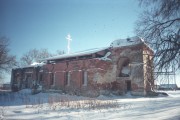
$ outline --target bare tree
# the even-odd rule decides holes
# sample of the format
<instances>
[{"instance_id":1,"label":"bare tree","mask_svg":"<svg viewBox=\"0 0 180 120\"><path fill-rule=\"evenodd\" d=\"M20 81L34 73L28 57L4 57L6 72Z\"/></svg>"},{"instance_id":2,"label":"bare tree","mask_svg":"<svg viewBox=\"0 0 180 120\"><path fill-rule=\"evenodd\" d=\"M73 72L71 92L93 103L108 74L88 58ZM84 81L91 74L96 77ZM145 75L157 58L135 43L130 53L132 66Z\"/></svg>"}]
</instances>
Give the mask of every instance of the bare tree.
<instances>
[{"instance_id":1,"label":"bare tree","mask_svg":"<svg viewBox=\"0 0 180 120\"><path fill-rule=\"evenodd\" d=\"M30 50L26 53L20 58L20 66L23 66L30 65L34 62L42 62L45 58L52 57L52 56L64 54L64 52L59 50L58 49L57 54L53 54L48 51L48 49L39 49L41 50L36 49L32 49Z\"/></svg>"},{"instance_id":2,"label":"bare tree","mask_svg":"<svg viewBox=\"0 0 180 120\"><path fill-rule=\"evenodd\" d=\"M56 53L56 55L60 55L65 54L65 52L60 50L57 50Z\"/></svg>"},{"instance_id":3,"label":"bare tree","mask_svg":"<svg viewBox=\"0 0 180 120\"><path fill-rule=\"evenodd\" d=\"M5 37L0 37L0 81L2 82L3 77L3 73L5 72L9 72L10 71L12 67L16 65L16 60L15 56L10 55L9 52L8 46L9 44L9 40Z\"/></svg>"},{"instance_id":4,"label":"bare tree","mask_svg":"<svg viewBox=\"0 0 180 120\"><path fill-rule=\"evenodd\" d=\"M140 0L140 5L145 7L146 10L140 15L139 19L136 24L135 31L138 35L142 37L146 40L147 40L147 43L151 45L151 46L155 51L155 55L154 59L158 70L167 69L171 68L172 66L176 68L176 70L180 68L180 0Z\"/></svg>"},{"instance_id":5,"label":"bare tree","mask_svg":"<svg viewBox=\"0 0 180 120\"><path fill-rule=\"evenodd\" d=\"M26 53L20 58L20 64L23 66L29 65L33 63L34 62L40 62L45 58L50 57L53 55L49 53L47 49L42 49L40 50L36 49L32 49L30 50Z\"/></svg>"}]
</instances>

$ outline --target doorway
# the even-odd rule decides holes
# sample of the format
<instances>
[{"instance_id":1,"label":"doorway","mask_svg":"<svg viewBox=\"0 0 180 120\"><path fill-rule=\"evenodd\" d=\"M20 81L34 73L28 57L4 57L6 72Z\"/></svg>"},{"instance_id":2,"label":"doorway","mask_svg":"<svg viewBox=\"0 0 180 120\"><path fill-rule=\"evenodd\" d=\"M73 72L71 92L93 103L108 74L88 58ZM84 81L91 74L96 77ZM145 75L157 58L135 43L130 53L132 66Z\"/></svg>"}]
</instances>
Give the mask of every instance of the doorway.
<instances>
[{"instance_id":1,"label":"doorway","mask_svg":"<svg viewBox=\"0 0 180 120\"><path fill-rule=\"evenodd\" d=\"M127 91L131 91L131 81L126 81L127 89Z\"/></svg>"}]
</instances>

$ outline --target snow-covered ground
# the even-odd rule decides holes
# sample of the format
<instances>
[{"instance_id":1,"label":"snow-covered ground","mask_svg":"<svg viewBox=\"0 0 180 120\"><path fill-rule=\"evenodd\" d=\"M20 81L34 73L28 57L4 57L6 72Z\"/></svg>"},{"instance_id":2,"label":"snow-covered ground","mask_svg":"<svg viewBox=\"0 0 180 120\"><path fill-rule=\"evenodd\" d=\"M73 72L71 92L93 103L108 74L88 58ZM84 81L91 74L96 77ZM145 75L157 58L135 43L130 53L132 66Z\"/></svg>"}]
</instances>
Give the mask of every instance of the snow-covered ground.
<instances>
[{"instance_id":1,"label":"snow-covered ground","mask_svg":"<svg viewBox=\"0 0 180 120\"><path fill-rule=\"evenodd\" d=\"M35 95L31 95L29 90L23 90L16 93L0 94L0 119L11 119L20 120L24 119L43 120L47 119L54 120L102 120L145 120L143 119L150 120L180 120L180 91L166 91L170 95L167 97L163 96L153 97L135 97L128 94L125 96L100 96L97 98L91 98L79 96L75 96L63 94L53 93L40 93Z\"/></svg>"}]
</instances>

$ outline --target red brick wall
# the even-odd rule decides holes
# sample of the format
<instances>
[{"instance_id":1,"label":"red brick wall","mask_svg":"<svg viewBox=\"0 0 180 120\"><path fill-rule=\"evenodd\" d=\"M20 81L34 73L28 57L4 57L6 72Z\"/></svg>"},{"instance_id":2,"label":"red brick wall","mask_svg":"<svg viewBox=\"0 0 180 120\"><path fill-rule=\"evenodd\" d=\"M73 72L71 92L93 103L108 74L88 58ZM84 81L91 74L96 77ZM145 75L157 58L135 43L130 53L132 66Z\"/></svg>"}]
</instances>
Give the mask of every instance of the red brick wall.
<instances>
[{"instance_id":1,"label":"red brick wall","mask_svg":"<svg viewBox=\"0 0 180 120\"><path fill-rule=\"evenodd\" d=\"M55 84L56 88L60 88L64 89L64 84L65 86L64 80L65 76L65 72L56 72L55 75Z\"/></svg>"},{"instance_id":2,"label":"red brick wall","mask_svg":"<svg viewBox=\"0 0 180 120\"><path fill-rule=\"evenodd\" d=\"M55 85L53 88L65 90L74 89L74 90L81 89L86 89L90 88L90 84L87 85L86 87L82 86L82 72L83 70L87 71L88 77L88 83L91 83L93 82L93 75L97 72L104 74L105 73L104 69L105 70L109 69L109 66L111 63L105 61L101 61L97 59L88 59L84 60L79 60L73 61L61 62L54 64L48 64L43 67L46 69L46 77L44 77L45 82L47 86L46 85L47 90L48 88L52 88L52 86L50 86L49 76L49 72L51 72L55 74ZM65 76L66 72L70 72L70 84L69 86L65 85L65 81L66 77Z\"/></svg>"},{"instance_id":3,"label":"red brick wall","mask_svg":"<svg viewBox=\"0 0 180 120\"><path fill-rule=\"evenodd\" d=\"M57 89L74 92L80 91L82 94L87 95L93 92L96 96L100 92L98 91L107 89L110 90L119 90L120 94L124 93L126 90L127 85L126 80L117 80L118 74L120 71L120 63L122 59L123 58L127 57L130 63L133 62L137 62L142 63L143 61L143 45L139 45L137 46L126 47L118 48L114 48L110 49L111 55L108 57L112 59L112 61L105 61L97 59L88 59L74 60L68 61L56 62L56 64L47 64L45 65L41 68L42 72L37 74L42 74L43 76L43 87L46 89ZM142 75L134 75L130 77L129 77L128 81L131 80L131 90L134 91L140 91L142 92L145 87L148 92L149 88L148 84L144 85L144 78L143 69L142 69L138 72ZM88 78L88 82L87 86L83 86L82 83L82 71L87 71ZM33 71L33 79L37 80L36 75L36 69L32 68L27 68L29 69L23 69L23 72L32 71ZM66 72L70 72L70 85L65 85L66 76ZM54 78L54 85L50 85L50 73L53 73L55 77ZM102 51L102 55L104 55L106 51ZM148 50L147 46L146 48L145 46L144 50ZM95 79L97 74L98 77L97 80ZM20 77L25 77L24 74ZM152 50L150 53L153 54Z\"/></svg>"}]
</instances>

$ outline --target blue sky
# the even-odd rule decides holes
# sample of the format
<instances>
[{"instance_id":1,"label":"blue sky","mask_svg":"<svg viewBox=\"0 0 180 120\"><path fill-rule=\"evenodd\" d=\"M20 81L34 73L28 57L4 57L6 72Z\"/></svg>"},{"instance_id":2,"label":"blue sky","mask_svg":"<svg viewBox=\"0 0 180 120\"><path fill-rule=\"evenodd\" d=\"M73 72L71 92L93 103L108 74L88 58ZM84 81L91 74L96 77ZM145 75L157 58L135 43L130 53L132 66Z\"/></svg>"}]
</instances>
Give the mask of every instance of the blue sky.
<instances>
[{"instance_id":1,"label":"blue sky","mask_svg":"<svg viewBox=\"0 0 180 120\"><path fill-rule=\"evenodd\" d=\"M35 48L39 49L43 48L47 48L50 52L54 53L58 50L63 50L67 53L67 41L65 38L67 34L71 34L72 38L71 47L71 52L75 52L80 51L87 49L103 47L109 46L112 41L121 38L125 38L135 36L134 32L134 28L135 22L138 18L139 14L142 10L138 5L138 0L0 0L0 36L7 36L10 40L10 46L9 46L11 54L16 55L18 59L24 53L31 49Z\"/></svg>"},{"instance_id":2,"label":"blue sky","mask_svg":"<svg viewBox=\"0 0 180 120\"><path fill-rule=\"evenodd\" d=\"M133 29L135 20L136 20L140 11L138 6L138 2L133 0L0 0L0 12L1 17L0 22L0 36L4 36L8 37L11 41L10 47L11 52L19 57L24 53L30 49L35 48L48 48L51 52L55 52L57 50L63 50L67 53L67 41L65 38L68 33L70 33L72 37L71 48L71 52L81 51L81 50L99 47L109 46L112 41L119 38L125 38L129 36L134 36Z\"/></svg>"}]
</instances>

